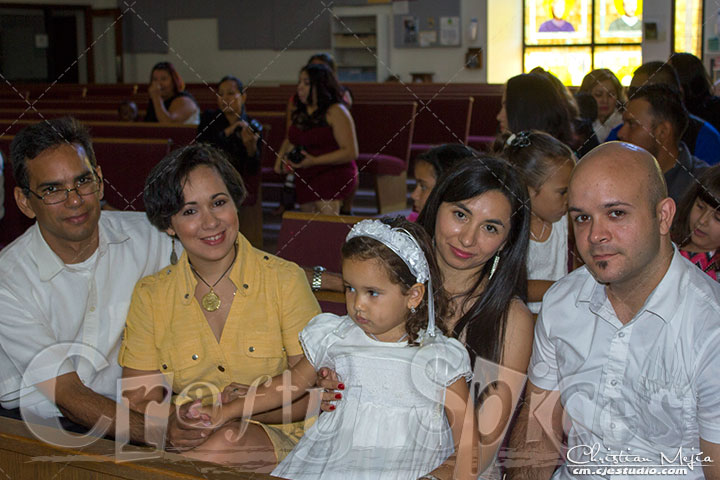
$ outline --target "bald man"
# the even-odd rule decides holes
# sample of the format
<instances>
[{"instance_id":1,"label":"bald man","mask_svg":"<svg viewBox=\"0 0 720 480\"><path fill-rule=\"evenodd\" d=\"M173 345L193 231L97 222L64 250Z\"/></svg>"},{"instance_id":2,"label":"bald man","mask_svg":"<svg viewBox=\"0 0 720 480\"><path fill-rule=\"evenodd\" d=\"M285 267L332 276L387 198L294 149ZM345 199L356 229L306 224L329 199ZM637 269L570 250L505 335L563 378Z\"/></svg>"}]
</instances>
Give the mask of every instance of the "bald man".
<instances>
[{"instance_id":1,"label":"bald man","mask_svg":"<svg viewBox=\"0 0 720 480\"><path fill-rule=\"evenodd\" d=\"M680 255L670 240L669 231L675 211L674 201L668 198L663 176L655 159L645 150L627 143L609 142L590 151L574 169L569 188L569 212L573 221L576 245L586 265L555 283L545 296L535 332L525 403L511 437L512 478L586 478L630 475L634 478L681 478L685 479L718 478L720 471L720 357L720 287ZM563 413L565 418L567 445L563 445ZM695 458L693 469L682 457ZM715 463L700 464L707 457L717 459Z\"/></svg>"}]
</instances>

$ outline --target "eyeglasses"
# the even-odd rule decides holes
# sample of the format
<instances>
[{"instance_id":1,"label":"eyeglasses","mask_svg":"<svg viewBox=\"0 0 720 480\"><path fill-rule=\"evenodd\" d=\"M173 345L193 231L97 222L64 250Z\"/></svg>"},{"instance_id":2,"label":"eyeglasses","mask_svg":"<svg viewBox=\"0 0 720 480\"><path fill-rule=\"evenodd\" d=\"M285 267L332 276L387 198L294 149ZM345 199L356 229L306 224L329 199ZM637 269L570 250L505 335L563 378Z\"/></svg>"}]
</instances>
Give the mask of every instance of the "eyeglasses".
<instances>
[{"instance_id":1,"label":"eyeglasses","mask_svg":"<svg viewBox=\"0 0 720 480\"><path fill-rule=\"evenodd\" d=\"M80 196L86 196L94 194L100 190L100 182L98 177L94 174L90 176L85 177L75 182L75 188L59 188L52 186L48 186L46 191L41 195L27 188L23 189L26 191L31 193L41 200L47 205L51 205L64 202L68 199L70 192L74 191Z\"/></svg>"}]
</instances>

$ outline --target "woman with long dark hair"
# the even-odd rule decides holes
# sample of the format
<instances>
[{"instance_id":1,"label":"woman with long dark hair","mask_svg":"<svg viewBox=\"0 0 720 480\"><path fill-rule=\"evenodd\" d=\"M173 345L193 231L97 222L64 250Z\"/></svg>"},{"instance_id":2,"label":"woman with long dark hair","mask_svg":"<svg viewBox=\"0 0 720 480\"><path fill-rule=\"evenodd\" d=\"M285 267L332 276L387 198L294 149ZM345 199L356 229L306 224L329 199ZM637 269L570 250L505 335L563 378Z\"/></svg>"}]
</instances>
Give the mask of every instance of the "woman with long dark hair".
<instances>
[{"instance_id":1,"label":"woman with long dark hair","mask_svg":"<svg viewBox=\"0 0 720 480\"><path fill-rule=\"evenodd\" d=\"M683 91L685 105L689 112L712 124L716 129L720 129L720 97L713 94L713 86L709 75L702 61L697 57L689 53L676 53L671 55L668 61L677 72Z\"/></svg>"},{"instance_id":2,"label":"woman with long dark hair","mask_svg":"<svg viewBox=\"0 0 720 480\"><path fill-rule=\"evenodd\" d=\"M170 62L159 62L152 68L148 92L150 99L144 120L148 122L198 124L200 110L193 96L185 90L185 84L178 72Z\"/></svg>"},{"instance_id":3,"label":"woman with long dark hair","mask_svg":"<svg viewBox=\"0 0 720 480\"><path fill-rule=\"evenodd\" d=\"M481 431L481 466L485 471L482 478L499 478L499 468L493 464L494 456L502 441L522 387L532 348L534 321L524 302L527 297L527 277L526 268L529 236L530 212L527 188L511 165L500 159L485 155L462 161L446 173L430 195L417 221L434 237L436 257L444 278L443 286L450 297L454 314L445 320L453 335L466 345L476 372L482 372L486 380L475 378L481 387L475 394L478 422L485 431ZM500 401L486 402L489 397L497 397Z\"/></svg>"},{"instance_id":4,"label":"woman with long dark hair","mask_svg":"<svg viewBox=\"0 0 720 480\"><path fill-rule=\"evenodd\" d=\"M518 75L509 79L506 84L502 102L502 107L497 116L502 133L516 133L527 130L538 130L546 132L569 146L573 141L573 133L572 120L566 106L567 102L558 92L550 80L541 75L531 73Z\"/></svg>"},{"instance_id":5,"label":"woman with long dark hair","mask_svg":"<svg viewBox=\"0 0 720 480\"><path fill-rule=\"evenodd\" d=\"M297 200L302 210L335 214L339 213L343 200L353 193L358 183L358 173L355 161L358 154L358 148L353 119L343 101L339 85L331 69L324 64L308 64L301 70L288 134L278 153L274 171L279 174L294 170Z\"/></svg>"}]
</instances>

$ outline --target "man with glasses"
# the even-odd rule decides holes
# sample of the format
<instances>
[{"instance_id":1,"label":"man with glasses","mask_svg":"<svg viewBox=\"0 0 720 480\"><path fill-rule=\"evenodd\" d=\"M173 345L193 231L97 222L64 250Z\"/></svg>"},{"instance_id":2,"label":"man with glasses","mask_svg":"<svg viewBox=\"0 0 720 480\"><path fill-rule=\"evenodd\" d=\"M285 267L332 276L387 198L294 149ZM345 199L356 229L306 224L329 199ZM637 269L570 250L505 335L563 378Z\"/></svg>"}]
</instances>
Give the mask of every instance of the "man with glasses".
<instances>
[{"instance_id":1,"label":"man with glasses","mask_svg":"<svg viewBox=\"0 0 720 480\"><path fill-rule=\"evenodd\" d=\"M93 427L103 416L114 420L116 408L116 384L122 373L117 358L128 307L135 283L142 277L156 272L170 262L171 240L149 224L143 213L101 211L100 201L103 194L102 168L97 166L90 138L84 127L74 119L64 118L42 122L26 128L17 135L11 144L11 161L16 184L14 196L20 211L37 222L0 253L0 402L8 415L16 417L21 406L23 418L37 420L65 416L61 424ZM142 418L131 417L131 432L135 439L142 438Z\"/></svg>"}]
</instances>

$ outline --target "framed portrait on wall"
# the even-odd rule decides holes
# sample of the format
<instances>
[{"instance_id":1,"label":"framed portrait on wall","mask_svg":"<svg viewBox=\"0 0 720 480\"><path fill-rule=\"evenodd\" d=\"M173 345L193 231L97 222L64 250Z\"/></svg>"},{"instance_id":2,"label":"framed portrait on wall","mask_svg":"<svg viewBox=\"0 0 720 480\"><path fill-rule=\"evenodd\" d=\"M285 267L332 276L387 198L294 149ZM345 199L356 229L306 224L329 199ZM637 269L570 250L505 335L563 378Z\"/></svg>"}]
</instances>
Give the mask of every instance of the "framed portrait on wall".
<instances>
[{"instance_id":1,"label":"framed portrait on wall","mask_svg":"<svg viewBox=\"0 0 720 480\"><path fill-rule=\"evenodd\" d=\"M525 45L567 45L586 44L591 42L591 21L590 0L525 0L524 4L525 24Z\"/></svg>"},{"instance_id":2,"label":"framed portrait on wall","mask_svg":"<svg viewBox=\"0 0 720 480\"><path fill-rule=\"evenodd\" d=\"M596 42L603 43L638 43L642 41L642 0L595 0Z\"/></svg>"}]
</instances>

